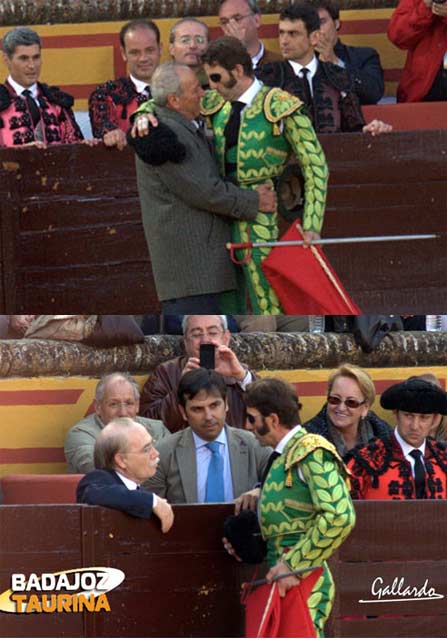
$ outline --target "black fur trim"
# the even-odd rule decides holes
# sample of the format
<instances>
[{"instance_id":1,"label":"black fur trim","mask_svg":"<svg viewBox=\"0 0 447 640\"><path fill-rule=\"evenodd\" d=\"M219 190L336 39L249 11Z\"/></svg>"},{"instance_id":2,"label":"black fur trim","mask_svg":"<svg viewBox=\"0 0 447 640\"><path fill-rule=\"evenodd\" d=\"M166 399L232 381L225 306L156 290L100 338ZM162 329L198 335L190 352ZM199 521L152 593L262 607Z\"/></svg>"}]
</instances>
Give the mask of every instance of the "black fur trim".
<instances>
[{"instance_id":1,"label":"black fur trim","mask_svg":"<svg viewBox=\"0 0 447 640\"><path fill-rule=\"evenodd\" d=\"M0 111L6 110L10 105L12 100L11 95L5 85L0 85Z\"/></svg>"},{"instance_id":2,"label":"black fur trim","mask_svg":"<svg viewBox=\"0 0 447 640\"><path fill-rule=\"evenodd\" d=\"M58 105L66 109L71 109L74 103L74 98L69 94L59 89L59 87L54 86L50 87L46 84L39 83L39 87L46 99L50 102Z\"/></svg>"},{"instance_id":3,"label":"black fur trim","mask_svg":"<svg viewBox=\"0 0 447 640\"><path fill-rule=\"evenodd\" d=\"M133 138L128 131L127 138L129 146L133 147L135 152L142 161L153 166L159 166L169 162L180 164L186 158L186 148L178 139L177 134L165 124L160 121L157 127L153 127L149 124L149 134L146 136Z\"/></svg>"}]
</instances>

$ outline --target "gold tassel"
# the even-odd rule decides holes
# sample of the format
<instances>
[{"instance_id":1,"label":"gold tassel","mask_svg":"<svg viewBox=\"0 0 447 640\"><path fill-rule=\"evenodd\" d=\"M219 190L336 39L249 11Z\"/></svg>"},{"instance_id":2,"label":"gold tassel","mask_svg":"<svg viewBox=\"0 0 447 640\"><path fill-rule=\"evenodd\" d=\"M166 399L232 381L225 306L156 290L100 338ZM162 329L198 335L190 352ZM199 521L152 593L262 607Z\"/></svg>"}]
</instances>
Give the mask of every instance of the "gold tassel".
<instances>
[{"instance_id":1,"label":"gold tassel","mask_svg":"<svg viewBox=\"0 0 447 640\"><path fill-rule=\"evenodd\" d=\"M273 135L278 136L281 134L280 126L278 122L275 122L273 125Z\"/></svg>"},{"instance_id":2,"label":"gold tassel","mask_svg":"<svg viewBox=\"0 0 447 640\"><path fill-rule=\"evenodd\" d=\"M289 488L292 487L292 468L290 467L287 472L286 480L285 482L285 486Z\"/></svg>"}]
</instances>

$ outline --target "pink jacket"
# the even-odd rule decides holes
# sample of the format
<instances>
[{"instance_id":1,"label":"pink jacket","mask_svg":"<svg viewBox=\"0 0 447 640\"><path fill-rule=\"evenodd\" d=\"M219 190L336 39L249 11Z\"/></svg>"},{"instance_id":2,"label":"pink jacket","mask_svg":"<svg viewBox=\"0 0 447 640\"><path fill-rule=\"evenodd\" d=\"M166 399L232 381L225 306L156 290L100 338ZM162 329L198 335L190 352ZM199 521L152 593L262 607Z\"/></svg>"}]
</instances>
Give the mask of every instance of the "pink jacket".
<instances>
[{"instance_id":1,"label":"pink jacket","mask_svg":"<svg viewBox=\"0 0 447 640\"><path fill-rule=\"evenodd\" d=\"M401 49L408 50L407 58L397 93L397 102L416 102L422 100L429 91L440 67L447 48L447 18L434 15L422 0L400 0L399 4L391 17L388 29L388 36L392 43Z\"/></svg>"},{"instance_id":2,"label":"pink jacket","mask_svg":"<svg viewBox=\"0 0 447 640\"><path fill-rule=\"evenodd\" d=\"M47 144L73 143L83 139L82 133L76 121L72 110L73 98L56 87L50 87L45 84L38 83L39 93L38 99L42 116L42 127L43 141ZM35 140L33 123L26 100L22 97L17 95L12 87L7 82L0 86L0 146L10 147L23 145Z\"/></svg>"}]
</instances>

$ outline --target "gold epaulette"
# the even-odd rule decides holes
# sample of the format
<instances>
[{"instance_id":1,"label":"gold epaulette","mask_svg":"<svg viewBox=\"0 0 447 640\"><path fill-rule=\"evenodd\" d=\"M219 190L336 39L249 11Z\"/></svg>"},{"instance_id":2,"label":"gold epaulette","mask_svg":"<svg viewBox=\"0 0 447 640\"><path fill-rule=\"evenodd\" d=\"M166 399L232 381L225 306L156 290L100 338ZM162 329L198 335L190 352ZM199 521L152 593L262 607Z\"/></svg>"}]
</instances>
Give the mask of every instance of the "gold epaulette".
<instances>
[{"instance_id":1,"label":"gold epaulette","mask_svg":"<svg viewBox=\"0 0 447 640\"><path fill-rule=\"evenodd\" d=\"M317 449L323 449L331 453L337 461L340 469L346 477L352 473L348 470L334 445L325 438L317 434L307 433L297 441L286 453L284 466L287 473L287 477L290 475L291 469L305 458L311 453Z\"/></svg>"},{"instance_id":2,"label":"gold epaulette","mask_svg":"<svg viewBox=\"0 0 447 640\"><path fill-rule=\"evenodd\" d=\"M213 90L207 90L204 95L201 101L201 114L206 117L213 115L219 111L222 108L226 101L217 91Z\"/></svg>"},{"instance_id":3,"label":"gold epaulette","mask_svg":"<svg viewBox=\"0 0 447 640\"><path fill-rule=\"evenodd\" d=\"M303 103L300 99L278 88L272 88L267 94L264 101L264 113L268 121L274 124L274 133L278 136L280 132L279 127L279 123L281 119L290 115L299 109Z\"/></svg>"}]
</instances>

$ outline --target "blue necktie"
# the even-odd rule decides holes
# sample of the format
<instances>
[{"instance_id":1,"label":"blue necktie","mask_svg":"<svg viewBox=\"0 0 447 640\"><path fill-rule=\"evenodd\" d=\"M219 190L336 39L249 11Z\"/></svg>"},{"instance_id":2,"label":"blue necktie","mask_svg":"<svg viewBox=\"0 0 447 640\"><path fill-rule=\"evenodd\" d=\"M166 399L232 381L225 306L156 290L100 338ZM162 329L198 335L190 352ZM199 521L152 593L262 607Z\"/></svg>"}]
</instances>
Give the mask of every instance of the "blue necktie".
<instances>
[{"instance_id":1,"label":"blue necktie","mask_svg":"<svg viewBox=\"0 0 447 640\"><path fill-rule=\"evenodd\" d=\"M206 485L205 502L225 502L223 471L223 459L219 452L219 443L214 441L206 444L206 447L210 450L212 454L209 465Z\"/></svg>"}]
</instances>

